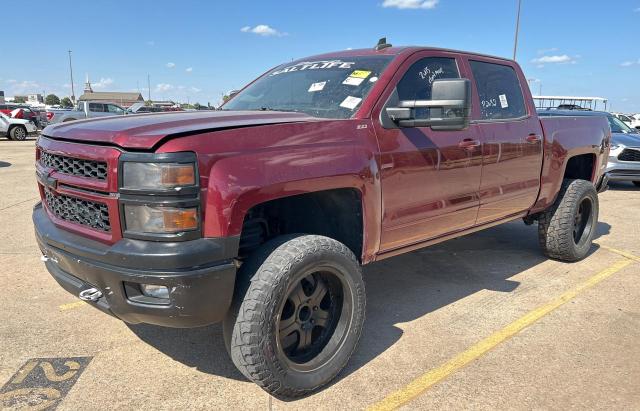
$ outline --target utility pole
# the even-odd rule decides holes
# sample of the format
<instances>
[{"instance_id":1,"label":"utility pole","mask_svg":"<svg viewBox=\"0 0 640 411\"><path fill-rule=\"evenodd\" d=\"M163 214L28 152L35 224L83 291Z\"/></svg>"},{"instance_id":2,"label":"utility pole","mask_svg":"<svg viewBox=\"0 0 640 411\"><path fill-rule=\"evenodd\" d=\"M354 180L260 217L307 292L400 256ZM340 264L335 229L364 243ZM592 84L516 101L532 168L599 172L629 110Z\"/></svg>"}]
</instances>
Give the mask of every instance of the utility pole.
<instances>
[{"instance_id":1,"label":"utility pole","mask_svg":"<svg viewBox=\"0 0 640 411\"><path fill-rule=\"evenodd\" d=\"M71 85L71 91L72 91L71 95L71 99L74 105L76 104L75 97L74 85L73 74L71 56L72 50L68 50L69 60L70 73Z\"/></svg>"},{"instance_id":2,"label":"utility pole","mask_svg":"<svg viewBox=\"0 0 640 411\"><path fill-rule=\"evenodd\" d=\"M151 95L150 80L150 76L148 73L148 100L151 105Z\"/></svg>"},{"instance_id":3,"label":"utility pole","mask_svg":"<svg viewBox=\"0 0 640 411\"><path fill-rule=\"evenodd\" d=\"M515 36L513 54L513 60L516 60L517 49L518 41L518 37L520 20L521 4L521 0L518 0L518 4L516 22Z\"/></svg>"}]
</instances>

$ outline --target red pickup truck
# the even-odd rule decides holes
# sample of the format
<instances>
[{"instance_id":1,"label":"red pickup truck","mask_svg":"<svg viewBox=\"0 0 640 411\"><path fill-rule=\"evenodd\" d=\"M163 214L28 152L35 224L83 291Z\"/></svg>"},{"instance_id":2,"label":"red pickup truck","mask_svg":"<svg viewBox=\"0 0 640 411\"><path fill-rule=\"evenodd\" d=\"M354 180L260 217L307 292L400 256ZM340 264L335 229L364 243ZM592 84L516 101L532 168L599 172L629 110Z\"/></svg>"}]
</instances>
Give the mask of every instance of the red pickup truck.
<instances>
[{"instance_id":1,"label":"red pickup truck","mask_svg":"<svg viewBox=\"0 0 640 411\"><path fill-rule=\"evenodd\" d=\"M472 53L421 47L393 47L382 44L373 49L350 50L306 58L278 66L252 82L217 111L134 115L72 122L47 127L37 142L35 167L42 201L32 211L36 234L47 269L63 288L103 311L130 323L148 323L173 327L195 327L222 321L226 346L235 365L248 378L276 397L293 398L305 395L329 382L344 367L360 339L365 313L365 289L360 266L517 219L537 224L540 245L547 257L576 262L589 253L598 218L598 191L607 188L603 172L609 152L610 129L605 117L537 117L525 76L514 61Z\"/></svg>"}]
</instances>

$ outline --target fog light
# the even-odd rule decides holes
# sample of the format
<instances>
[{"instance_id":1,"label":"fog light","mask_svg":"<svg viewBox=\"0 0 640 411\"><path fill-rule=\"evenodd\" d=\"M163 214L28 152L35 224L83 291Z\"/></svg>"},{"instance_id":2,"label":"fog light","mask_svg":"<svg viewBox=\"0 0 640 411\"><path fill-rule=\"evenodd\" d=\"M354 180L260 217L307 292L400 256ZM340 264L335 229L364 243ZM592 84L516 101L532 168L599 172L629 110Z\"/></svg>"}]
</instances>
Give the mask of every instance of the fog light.
<instances>
[{"instance_id":1,"label":"fog light","mask_svg":"<svg viewBox=\"0 0 640 411\"><path fill-rule=\"evenodd\" d=\"M158 298L165 299L169 299L169 289L165 286L149 284L140 284L140 287L142 294L148 297Z\"/></svg>"}]
</instances>

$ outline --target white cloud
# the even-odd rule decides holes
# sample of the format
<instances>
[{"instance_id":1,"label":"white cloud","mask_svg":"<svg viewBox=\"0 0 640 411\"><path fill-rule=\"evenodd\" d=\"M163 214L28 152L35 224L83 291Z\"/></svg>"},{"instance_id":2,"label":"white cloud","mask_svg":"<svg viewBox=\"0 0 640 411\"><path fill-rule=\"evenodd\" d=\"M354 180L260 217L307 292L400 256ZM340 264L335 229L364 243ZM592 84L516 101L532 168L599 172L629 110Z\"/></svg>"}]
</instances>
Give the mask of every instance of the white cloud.
<instances>
[{"instance_id":1,"label":"white cloud","mask_svg":"<svg viewBox=\"0 0 640 411\"><path fill-rule=\"evenodd\" d=\"M175 67L176 66L175 63L171 62L168 62L166 65L167 68L171 68L170 69Z\"/></svg>"},{"instance_id":2,"label":"white cloud","mask_svg":"<svg viewBox=\"0 0 640 411\"><path fill-rule=\"evenodd\" d=\"M557 55L547 55L532 59L530 63L536 64L536 68L543 68L545 64L577 64L577 59L581 58L579 55L571 56L565 54Z\"/></svg>"},{"instance_id":3,"label":"white cloud","mask_svg":"<svg viewBox=\"0 0 640 411\"><path fill-rule=\"evenodd\" d=\"M200 88L194 87L190 87L189 90L194 93L200 93L202 90Z\"/></svg>"},{"instance_id":4,"label":"white cloud","mask_svg":"<svg viewBox=\"0 0 640 411\"><path fill-rule=\"evenodd\" d=\"M260 24L253 27L249 26L245 26L240 29L241 32L247 33L251 33L256 34L262 36L276 36L280 37L282 36L286 36L288 33L278 31L276 29L264 24Z\"/></svg>"},{"instance_id":5,"label":"white cloud","mask_svg":"<svg viewBox=\"0 0 640 411\"><path fill-rule=\"evenodd\" d=\"M189 67L185 69L185 72L190 73L194 70L193 69L192 67Z\"/></svg>"},{"instance_id":6,"label":"white cloud","mask_svg":"<svg viewBox=\"0 0 640 411\"><path fill-rule=\"evenodd\" d=\"M572 61L571 57L565 54L563 55L559 55L543 56L532 60L533 63L541 64L552 63L568 63Z\"/></svg>"},{"instance_id":7,"label":"white cloud","mask_svg":"<svg viewBox=\"0 0 640 411\"><path fill-rule=\"evenodd\" d=\"M381 7L387 8L410 9L434 9L439 2L439 0L384 0Z\"/></svg>"},{"instance_id":8,"label":"white cloud","mask_svg":"<svg viewBox=\"0 0 640 411\"><path fill-rule=\"evenodd\" d=\"M146 44L147 45L151 47L155 46L155 41L151 40L149 41L147 41Z\"/></svg>"},{"instance_id":9,"label":"white cloud","mask_svg":"<svg viewBox=\"0 0 640 411\"><path fill-rule=\"evenodd\" d=\"M628 67L636 65L640 65L640 58L636 61L625 61L621 63L620 64L621 67Z\"/></svg>"},{"instance_id":10,"label":"white cloud","mask_svg":"<svg viewBox=\"0 0 640 411\"><path fill-rule=\"evenodd\" d=\"M100 79L97 83L93 83L91 84L93 89L103 89L113 84L114 80L111 78L100 78Z\"/></svg>"},{"instance_id":11,"label":"white cloud","mask_svg":"<svg viewBox=\"0 0 640 411\"><path fill-rule=\"evenodd\" d=\"M174 89L175 88L173 85L166 83L158 83L155 88L155 92L166 92Z\"/></svg>"}]
</instances>

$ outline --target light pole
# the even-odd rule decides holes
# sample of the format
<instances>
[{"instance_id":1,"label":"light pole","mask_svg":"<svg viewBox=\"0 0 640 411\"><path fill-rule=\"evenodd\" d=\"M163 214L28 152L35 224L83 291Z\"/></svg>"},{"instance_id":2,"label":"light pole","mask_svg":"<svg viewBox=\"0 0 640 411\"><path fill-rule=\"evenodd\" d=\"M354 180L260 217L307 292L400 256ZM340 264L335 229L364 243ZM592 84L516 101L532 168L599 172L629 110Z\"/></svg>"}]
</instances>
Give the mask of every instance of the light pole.
<instances>
[{"instance_id":1,"label":"light pole","mask_svg":"<svg viewBox=\"0 0 640 411\"><path fill-rule=\"evenodd\" d=\"M518 41L519 26L520 22L521 1L522 0L518 0L518 4L516 22L515 36L513 54L513 60L516 60L517 49Z\"/></svg>"},{"instance_id":2,"label":"light pole","mask_svg":"<svg viewBox=\"0 0 640 411\"><path fill-rule=\"evenodd\" d=\"M151 95L150 80L150 76L148 73L148 80L147 78L148 82L148 100L151 105Z\"/></svg>"},{"instance_id":3,"label":"light pole","mask_svg":"<svg viewBox=\"0 0 640 411\"><path fill-rule=\"evenodd\" d=\"M73 73L72 66L71 55L72 51L70 50L68 50L69 60L70 73L71 85L71 91L72 91L71 95L71 99L74 105L75 105L75 95L74 86Z\"/></svg>"}]
</instances>

